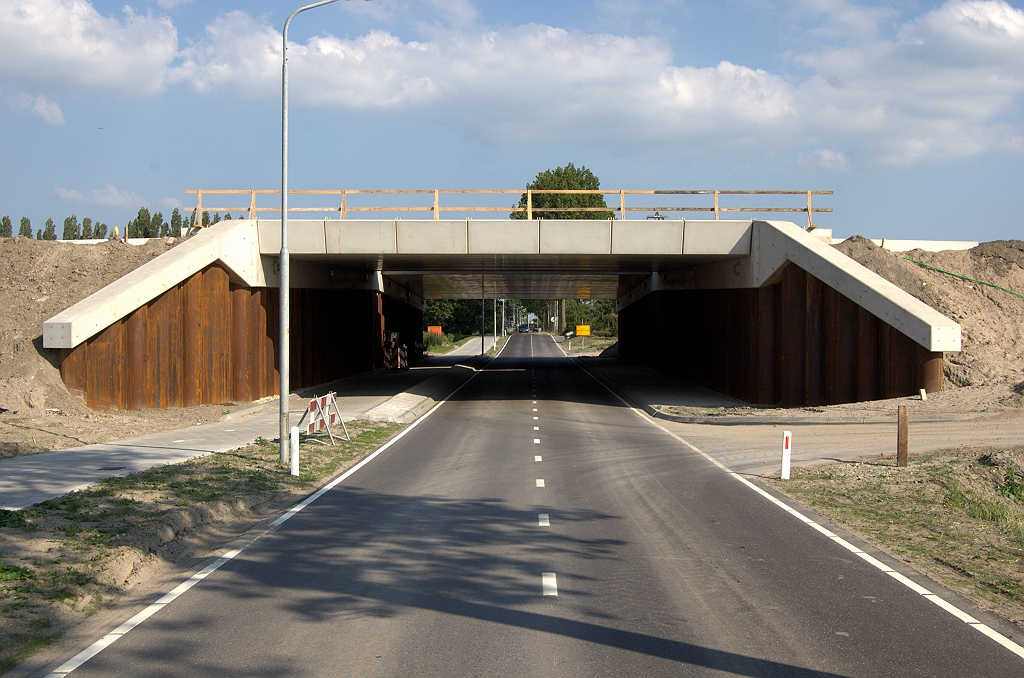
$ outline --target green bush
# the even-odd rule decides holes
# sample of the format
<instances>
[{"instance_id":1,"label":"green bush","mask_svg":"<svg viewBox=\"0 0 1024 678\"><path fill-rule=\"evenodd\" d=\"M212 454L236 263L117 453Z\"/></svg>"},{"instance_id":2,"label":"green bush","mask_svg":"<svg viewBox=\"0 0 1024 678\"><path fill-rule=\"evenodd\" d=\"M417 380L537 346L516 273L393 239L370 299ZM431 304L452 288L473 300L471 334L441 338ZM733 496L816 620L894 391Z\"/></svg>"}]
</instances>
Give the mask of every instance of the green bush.
<instances>
[{"instance_id":1,"label":"green bush","mask_svg":"<svg viewBox=\"0 0 1024 678\"><path fill-rule=\"evenodd\" d=\"M444 345L452 343L453 339L452 335L423 332L423 344L426 349L433 347Z\"/></svg>"}]
</instances>

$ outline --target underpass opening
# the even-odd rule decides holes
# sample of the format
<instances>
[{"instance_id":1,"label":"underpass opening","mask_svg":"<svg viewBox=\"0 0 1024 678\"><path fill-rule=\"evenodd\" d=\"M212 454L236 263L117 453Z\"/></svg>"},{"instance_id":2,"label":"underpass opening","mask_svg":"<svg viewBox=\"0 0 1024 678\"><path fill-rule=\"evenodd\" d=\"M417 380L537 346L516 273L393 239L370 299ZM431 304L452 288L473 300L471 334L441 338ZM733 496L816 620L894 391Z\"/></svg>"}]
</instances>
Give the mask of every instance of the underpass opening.
<instances>
[{"instance_id":1,"label":"underpass opening","mask_svg":"<svg viewBox=\"0 0 1024 678\"><path fill-rule=\"evenodd\" d=\"M425 299L615 299L619 313L619 356L623 361L647 365L750 403L800 405L828 404L906 395L942 389L942 351L959 349L959 326L791 223L758 221L470 220L454 221L290 220L292 261L292 391L382 367L384 333L399 332L413 360L421 356ZM61 373L68 388L96 409L134 409L258 399L276 393L278 223L238 219L211 227L44 324L45 345L62 349ZM561 312L547 328L561 334L566 328Z\"/></svg>"}]
</instances>

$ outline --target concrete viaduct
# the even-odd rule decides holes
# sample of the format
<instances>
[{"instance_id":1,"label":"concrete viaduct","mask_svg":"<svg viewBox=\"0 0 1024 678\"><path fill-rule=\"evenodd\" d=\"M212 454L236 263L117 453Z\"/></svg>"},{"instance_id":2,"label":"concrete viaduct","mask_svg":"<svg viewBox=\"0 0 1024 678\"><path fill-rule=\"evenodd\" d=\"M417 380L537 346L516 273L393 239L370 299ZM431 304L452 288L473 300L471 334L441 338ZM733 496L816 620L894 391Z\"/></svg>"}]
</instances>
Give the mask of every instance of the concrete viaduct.
<instances>
[{"instance_id":1,"label":"concrete viaduct","mask_svg":"<svg viewBox=\"0 0 1024 678\"><path fill-rule=\"evenodd\" d=\"M301 388L380 367L383 332L397 330L405 337L420 337L425 298L616 298L620 316L620 358L648 365L746 401L760 404L819 405L901 396L942 389L942 352L960 350L960 326L790 222L769 221L631 220L289 220L289 248L292 254L291 388ZM69 389L94 409L140 409L257 399L278 393L276 368L279 220L240 220L217 223L44 323L44 347L60 349L62 378Z\"/></svg>"}]
</instances>

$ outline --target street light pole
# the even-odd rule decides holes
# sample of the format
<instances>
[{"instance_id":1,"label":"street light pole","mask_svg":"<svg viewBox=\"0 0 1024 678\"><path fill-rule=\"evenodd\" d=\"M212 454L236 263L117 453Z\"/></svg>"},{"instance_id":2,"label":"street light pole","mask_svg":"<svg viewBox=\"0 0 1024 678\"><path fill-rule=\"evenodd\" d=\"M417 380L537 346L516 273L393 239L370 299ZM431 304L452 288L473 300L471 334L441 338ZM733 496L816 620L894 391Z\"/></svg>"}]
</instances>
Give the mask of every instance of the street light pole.
<instances>
[{"instance_id":1,"label":"street light pole","mask_svg":"<svg viewBox=\"0 0 1024 678\"><path fill-rule=\"evenodd\" d=\"M292 12L285 21L282 32L282 177L281 204L281 247L279 261L280 278L279 291L279 356L280 378L279 438L280 444L280 460L282 464L289 462L289 405L290 383L289 367L290 303L290 267L287 236L288 218L288 31L292 19L300 13L317 7L333 3L338 0L324 0L298 8Z\"/></svg>"}]
</instances>

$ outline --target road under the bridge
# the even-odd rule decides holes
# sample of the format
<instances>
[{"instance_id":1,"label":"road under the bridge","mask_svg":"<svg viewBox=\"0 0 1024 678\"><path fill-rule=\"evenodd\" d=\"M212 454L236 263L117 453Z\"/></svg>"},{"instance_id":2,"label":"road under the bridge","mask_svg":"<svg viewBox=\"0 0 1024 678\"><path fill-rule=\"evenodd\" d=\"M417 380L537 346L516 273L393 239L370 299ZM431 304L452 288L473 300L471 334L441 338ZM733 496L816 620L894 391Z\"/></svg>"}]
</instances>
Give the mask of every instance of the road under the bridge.
<instances>
[{"instance_id":1,"label":"road under the bridge","mask_svg":"<svg viewBox=\"0 0 1024 678\"><path fill-rule=\"evenodd\" d=\"M505 675L560 676L633 675L854 676L1019 675L1024 669L1020 659L901 583L797 519L627 407L563 354L549 336L514 335L498 358L382 454L76 670L75 676L252 675L336 676Z\"/></svg>"}]
</instances>

